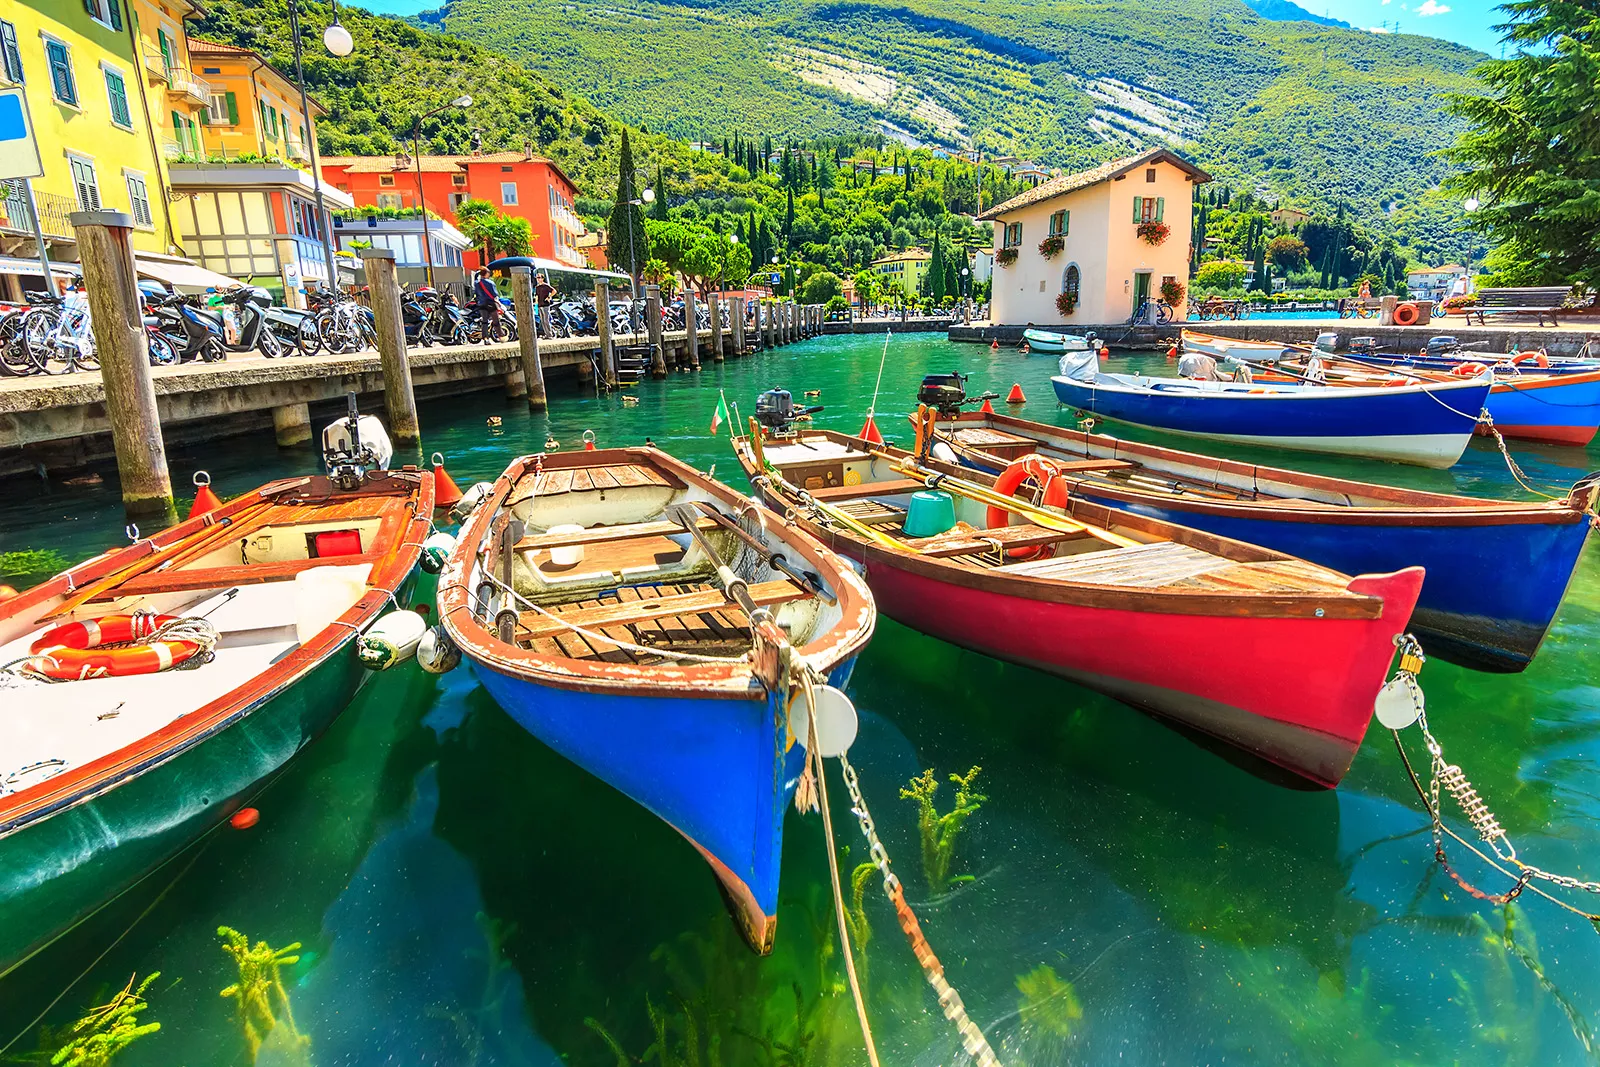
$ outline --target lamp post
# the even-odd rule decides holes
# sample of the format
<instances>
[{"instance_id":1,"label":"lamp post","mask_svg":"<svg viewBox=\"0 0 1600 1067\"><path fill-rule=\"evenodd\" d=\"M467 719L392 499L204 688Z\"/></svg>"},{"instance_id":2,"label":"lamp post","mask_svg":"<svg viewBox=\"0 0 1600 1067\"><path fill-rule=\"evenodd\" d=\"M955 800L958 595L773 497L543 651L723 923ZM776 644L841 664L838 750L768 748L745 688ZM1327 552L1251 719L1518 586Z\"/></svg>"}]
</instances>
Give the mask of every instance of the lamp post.
<instances>
[{"instance_id":1,"label":"lamp post","mask_svg":"<svg viewBox=\"0 0 1600 1067\"><path fill-rule=\"evenodd\" d=\"M428 214L425 201L422 173L420 146L421 124L424 120L454 107L463 109L471 106L473 102L471 95L464 94L451 101L415 118L412 131L413 149L418 204L422 226L422 242L425 260L427 283L430 288L435 288L434 266L429 235Z\"/></svg>"},{"instance_id":2,"label":"lamp post","mask_svg":"<svg viewBox=\"0 0 1600 1067\"><path fill-rule=\"evenodd\" d=\"M320 165L312 116L303 76L302 51L297 0L288 0L288 13L295 69L295 79L304 118L310 156L314 197L317 213L317 226L322 245L329 286L337 289L338 281L330 233L331 223L325 205L320 176ZM331 55L340 58L348 57L353 50L353 40L349 32L338 20L337 0L333 0L333 21L325 30L322 37L324 46Z\"/></svg>"},{"instance_id":3,"label":"lamp post","mask_svg":"<svg viewBox=\"0 0 1600 1067\"><path fill-rule=\"evenodd\" d=\"M636 303L638 299L637 283L640 266L637 261L634 239L634 229L630 212L627 222L629 249L630 282L632 301ZM655 189L647 187L642 192L640 196L623 202L632 207L639 207L653 203L655 199ZM632 313L630 308L630 318Z\"/></svg>"},{"instance_id":4,"label":"lamp post","mask_svg":"<svg viewBox=\"0 0 1600 1067\"><path fill-rule=\"evenodd\" d=\"M970 324L970 315L971 311L969 277L970 271L968 267L963 266L960 272L962 283L963 324Z\"/></svg>"}]
</instances>

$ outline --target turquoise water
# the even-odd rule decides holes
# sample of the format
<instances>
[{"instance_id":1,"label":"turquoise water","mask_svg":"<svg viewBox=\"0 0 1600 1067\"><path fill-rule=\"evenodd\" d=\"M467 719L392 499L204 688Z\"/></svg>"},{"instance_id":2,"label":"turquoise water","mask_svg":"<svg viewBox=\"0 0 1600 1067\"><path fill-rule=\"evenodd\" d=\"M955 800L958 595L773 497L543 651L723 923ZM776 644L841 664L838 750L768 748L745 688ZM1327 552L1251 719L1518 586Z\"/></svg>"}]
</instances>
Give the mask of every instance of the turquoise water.
<instances>
[{"instance_id":1,"label":"turquoise water","mask_svg":"<svg viewBox=\"0 0 1600 1067\"><path fill-rule=\"evenodd\" d=\"M1221 751L1083 688L958 650L885 620L851 682L864 721L852 757L890 854L950 979L1006 1064L1594 1064L1591 1021L1600 1010L1600 935L1585 921L1533 897L1508 910L1471 899L1434 864L1425 822L1387 736L1374 731L1339 791L1305 791L1262 780ZM232 1065L252 1062L233 1001L218 994L240 977L215 932L225 924L274 946L303 945L281 973L301 1046L281 1022L256 1064L865 1064L839 965L819 819L789 816L776 953L759 960L741 946L701 858L669 828L528 737L461 670L439 679L408 672L376 677L336 725L257 801L262 823L247 832L226 830L0 985L0 1045L28 1030L7 1055L37 1047L36 1014L57 1027L104 1003L135 974L160 970L145 1017L163 1025L119 1054L118 1065ZM1594 642L1600 634L1600 571L1591 546L1543 652L1526 674L1494 677L1431 661L1423 673L1431 719L1449 757L1464 767L1530 862L1593 879L1600 847ZM654 442L738 484L726 437L706 435L718 387L747 411L762 388L821 389L819 425L856 430L874 389L881 338L822 339L637 388L638 407L558 386L547 418L491 393L422 404L426 450L442 449L458 482L490 477L551 434L566 448L592 428L602 444ZM865 984L882 1063L923 1067L966 1062L876 888L867 885ZM910 334L888 346L879 425L902 440L921 374L958 368L1002 393L1019 381L1030 397L1023 416L1067 425L1048 388L1054 361ZM11 485L0 506L0 552L48 548L76 560L122 538L113 476L101 487ZM898 789L927 767L939 775L938 810L953 803L948 776L977 765L984 803L958 839L953 870L972 879L930 891L920 864L916 808ZM1478 441L1451 472L1229 449L1310 469L1479 495L1519 495L1493 449ZM224 496L315 465L310 448L278 450L266 433L172 456L176 482L205 465ZM1563 488L1600 463L1587 450L1524 448L1516 453L1536 483ZM846 877L865 853L832 772L830 785ZM1469 857L1454 857L1465 876L1497 892L1506 884ZM1115 368L1163 366L1159 355L1114 358Z\"/></svg>"}]
</instances>

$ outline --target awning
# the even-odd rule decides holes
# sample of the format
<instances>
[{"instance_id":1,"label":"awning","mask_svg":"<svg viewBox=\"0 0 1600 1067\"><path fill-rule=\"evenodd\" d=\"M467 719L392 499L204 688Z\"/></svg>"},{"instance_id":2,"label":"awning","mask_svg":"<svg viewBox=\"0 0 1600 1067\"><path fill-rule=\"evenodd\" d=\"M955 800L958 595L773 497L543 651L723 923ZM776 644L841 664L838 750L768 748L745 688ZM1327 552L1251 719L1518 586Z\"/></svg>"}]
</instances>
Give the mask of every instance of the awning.
<instances>
[{"instance_id":1,"label":"awning","mask_svg":"<svg viewBox=\"0 0 1600 1067\"><path fill-rule=\"evenodd\" d=\"M136 255L136 270L140 276L154 279L175 287L203 291L209 288L227 288L239 284L236 280L186 261L178 261L166 258L158 259Z\"/></svg>"},{"instance_id":2,"label":"awning","mask_svg":"<svg viewBox=\"0 0 1600 1067\"><path fill-rule=\"evenodd\" d=\"M41 275L41 269L38 258L0 257L0 273L24 275ZM53 274L64 276L73 276L78 274L81 269L78 263L67 263L51 261L51 270Z\"/></svg>"},{"instance_id":3,"label":"awning","mask_svg":"<svg viewBox=\"0 0 1600 1067\"><path fill-rule=\"evenodd\" d=\"M528 267L536 271L559 272L611 278L630 282L629 276L623 273L575 267L559 261L537 257L515 256L496 259L487 264L487 269L508 271L513 267Z\"/></svg>"}]
</instances>

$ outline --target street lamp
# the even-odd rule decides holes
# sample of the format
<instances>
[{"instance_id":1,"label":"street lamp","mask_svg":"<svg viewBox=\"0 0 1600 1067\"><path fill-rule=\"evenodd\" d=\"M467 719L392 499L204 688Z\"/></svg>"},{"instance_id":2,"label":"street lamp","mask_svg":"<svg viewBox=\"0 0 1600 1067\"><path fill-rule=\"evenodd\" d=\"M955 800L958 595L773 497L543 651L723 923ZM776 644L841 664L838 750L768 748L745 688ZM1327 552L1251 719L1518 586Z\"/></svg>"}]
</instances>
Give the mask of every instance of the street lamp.
<instances>
[{"instance_id":1,"label":"street lamp","mask_svg":"<svg viewBox=\"0 0 1600 1067\"><path fill-rule=\"evenodd\" d=\"M638 301L638 277L640 266L637 261L631 213L629 213L627 224L629 246L630 286L633 303ZM637 207L653 203L655 199L655 189L647 187L642 192L640 196L623 202L628 206Z\"/></svg>"},{"instance_id":2,"label":"street lamp","mask_svg":"<svg viewBox=\"0 0 1600 1067\"><path fill-rule=\"evenodd\" d=\"M338 281L330 230L330 220L325 206L320 175L320 166L313 121L303 77L302 50L297 0L288 0L288 13L293 50L296 84L304 117L310 155L314 195L317 213L317 227L322 243L329 287L338 288ZM337 0L333 4L334 21L324 30L323 41L328 53L341 58L349 56L353 49L353 40L349 32L338 21Z\"/></svg>"},{"instance_id":3,"label":"street lamp","mask_svg":"<svg viewBox=\"0 0 1600 1067\"><path fill-rule=\"evenodd\" d=\"M464 109L472 105L474 99L469 95L464 94L451 101L415 118L412 132L413 152L417 190L417 199L422 225L422 241L425 259L427 284L431 288L435 288L434 266L429 235L428 214L426 206L423 185L420 146L421 125L424 120L454 107Z\"/></svg>"},{"instance_id":4,"label":"street lamp","mask_svg":"<svg viewBox=\"0 0 1600 1067\"><path fill-rule=\"evenodd\" d=\"M960 272L962 284L963 318L965 323L970 323L970 294L969 279L970 271L968 267L963 266Z\"/></svg>"}]
</instances>

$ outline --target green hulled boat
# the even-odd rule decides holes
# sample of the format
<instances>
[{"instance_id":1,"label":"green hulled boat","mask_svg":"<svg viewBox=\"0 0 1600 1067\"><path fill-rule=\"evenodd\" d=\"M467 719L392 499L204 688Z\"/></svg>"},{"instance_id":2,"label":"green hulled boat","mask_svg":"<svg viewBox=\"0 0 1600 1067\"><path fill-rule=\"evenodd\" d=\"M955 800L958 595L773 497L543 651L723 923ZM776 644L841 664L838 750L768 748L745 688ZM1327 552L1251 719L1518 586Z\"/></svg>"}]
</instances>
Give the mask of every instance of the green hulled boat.
<instances>
[{"instance_id":1,"label":"green hulled boat","mask_svg":"<svg viewBox=\"0 0 1600 1067\"><path fill-rule=\"evenodd\" d=\"M408 468L331 481L319 476L275 482L151 538L92 559L1 605L0 609L0 906L0 977L172 859L234 813L345 709L367 676L354 649L361 630L407 598L435 502L432 474Z\"/></svg>"}]
</instances>

